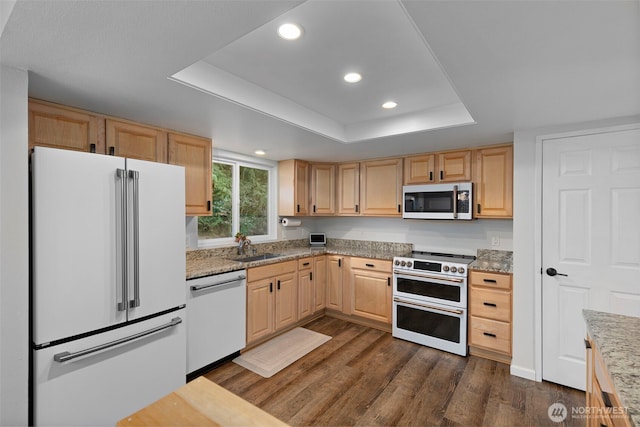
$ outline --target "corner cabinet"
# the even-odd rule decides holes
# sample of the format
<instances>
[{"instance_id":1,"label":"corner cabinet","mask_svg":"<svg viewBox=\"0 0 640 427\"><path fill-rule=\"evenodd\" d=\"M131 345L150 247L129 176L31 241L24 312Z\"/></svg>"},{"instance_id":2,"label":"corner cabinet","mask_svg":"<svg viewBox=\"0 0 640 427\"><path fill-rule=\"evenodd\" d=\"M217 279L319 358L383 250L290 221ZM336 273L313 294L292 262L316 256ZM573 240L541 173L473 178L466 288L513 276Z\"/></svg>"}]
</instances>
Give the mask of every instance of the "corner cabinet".
<instances>
[{"instance_id":1,"label":"corner cabinet","mask_svg":"<svg viewBox=\"0 0 640 427\"><path fill-rule=\"evenodd\" d=\"M117 156L162 163L167 163L167 132L161 129L142 125L137 123L107 119L106 122L106 132L107 154Z\"/></svg>"},{"instance_id":2,"label":"corner cabinet","mask_svg":"<svg viewBox=\"0 0 640 427\"><path fill-rule=\"evenodd\" d=\"M185 167L185 177L186 215L193 216L208 216L212 214L212 140L183 134L169 133L168 138L168 163Z\"/></svg>"},{"instance_id":3,"label":"corner cabinet","mask_svg":"<svg viewBox=\"0 0 640 427\"><path fill-rule=\"evenodd\" d=\"M511 274L488 272L472 270L469 273L469 337L468 341L470 353L476 355L505 363L510 363L512 351L512 278Z\"/></svg>"},{"instance_id":4,"label":"corner cabinet","mask_svg":"<svg viewBox=\"0 0 640 427\"><path fill-rule=\"evenodd\" d=\"M513 214L513 145L506 145L474 150L474 174L476 209L474 216L478 218L512 218Z\"/></svg>"},{"instance_id":5,"label":"corner cabinet","mask_svg":"<svg viewBox=\"0 0 640 427\"><path fill-rule=\"evenodd\" d=\"M402 217L402 197L403 167L401 158L393 158L391 159L386 159L362 162L360 164L360 215L398 217Z\"/></svg>"},{"instance_id":6,"label":"corner cabinet","mask_svg":"<svg viewBox=\"0 0 640 427\"><path fill-rule=\"evenodd\" d=\"M278 195L278 216L308 216L309 212L309 179L310 175L308 162L300 160L291 159L289 160L280 161L278 165L279 190Z\"/></svg>"},{"instance_id":7,"label":"corner cabinet","mask_svg":"<svg viewBox=\"0 0 640 427\"><path fill-rule=\"evenodd\" d=\"M105 119L87 112L42 101L30 99L28 104L29 147L30 151L34 146L41 146L94 153L105 154Z\"/></svg>"}]
</instances>

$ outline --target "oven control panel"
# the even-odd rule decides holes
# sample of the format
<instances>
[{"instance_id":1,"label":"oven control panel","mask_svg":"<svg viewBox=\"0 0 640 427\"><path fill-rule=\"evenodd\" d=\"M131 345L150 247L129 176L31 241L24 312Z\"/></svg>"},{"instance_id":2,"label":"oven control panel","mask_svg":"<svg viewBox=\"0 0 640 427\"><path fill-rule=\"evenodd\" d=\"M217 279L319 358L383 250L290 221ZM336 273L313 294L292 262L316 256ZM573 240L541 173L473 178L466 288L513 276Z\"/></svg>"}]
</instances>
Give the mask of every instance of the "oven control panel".
<instances>
[{"instance_id":1,"label":"oven control panel","mask_svg":"<svg viewBox=\"0 0 640 427\"><path fill-rule=\"evenodd\" d=\"M415 273L421 272L430 273L428 272L457 276L466 277L467 273L467 264L461 263L434 261L410 258L395 257L393 263L395 269L399 271L412 271Z\"/></svg>"}]
</instances>

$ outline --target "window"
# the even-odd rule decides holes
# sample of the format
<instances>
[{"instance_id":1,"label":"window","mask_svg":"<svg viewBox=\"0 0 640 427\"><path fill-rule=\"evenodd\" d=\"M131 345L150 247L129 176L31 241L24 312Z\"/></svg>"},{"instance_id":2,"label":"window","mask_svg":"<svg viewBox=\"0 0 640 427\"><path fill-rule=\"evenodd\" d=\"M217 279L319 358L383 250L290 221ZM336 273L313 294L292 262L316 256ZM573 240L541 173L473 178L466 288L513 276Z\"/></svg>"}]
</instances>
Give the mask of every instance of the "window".
<instances>
[{"instance_id":1,"label":"window","mask_svg":"<svg viewBox=\"0 0 640 427\"><path fill-rule=\"evenodd\" d=\"M254 241L275 240L275 179L276 163L260 159L256 159L232 153L218 151L214 151L212 170L212 187L213 207L211 216L198 218L198 238L200 247L223 245L233 243L235 234L240 232L248 236Z\"/></svg>"}]
</instances>

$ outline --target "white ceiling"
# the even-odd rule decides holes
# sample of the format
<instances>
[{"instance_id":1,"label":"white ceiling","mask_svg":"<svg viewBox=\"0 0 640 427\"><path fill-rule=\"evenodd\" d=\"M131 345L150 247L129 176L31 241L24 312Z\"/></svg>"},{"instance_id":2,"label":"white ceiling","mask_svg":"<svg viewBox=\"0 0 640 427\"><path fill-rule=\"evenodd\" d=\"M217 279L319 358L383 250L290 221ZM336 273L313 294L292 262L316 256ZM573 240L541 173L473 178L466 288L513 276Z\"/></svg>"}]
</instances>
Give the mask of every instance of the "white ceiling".
<instances>
[{"instance_id":1,"label":"white ceiling","mask_svg":"<svg viewBox=\"0 0 640 427\"><path fill-rule=\"evenodd\" d=\"M349 160L398 155L511 141L514 130L526 129L640 114L640 1L429 1L425 0L293 1L51 1L17 0L9 17L1 16L0 63L29 71L29 96L213 138L215 147L251 155L256 148L266 149L269 159L301 158L320 161ZM476 124L422 131L415 127L402 135L382 136L381 131L405 132L378 108L379 100L388 95L408 100L390 114L407 122L430 110L463 104ZM217 69L239 84L216 96L178 83L168 78L195 64ZM282 19L296 16L304 20L305 34L298 45L279 46L270 42L270 32ZM339 80L346 66L362 66L363 81L351 88ZM277 105L275 98L287 100L293 115L283 116L267 110ZM437 97L423 95L433 92L429 76L450 85L437 90ZM352 39L347 43L341 28L343 22L352 22ZM365 18L389 18L389 26L372 25ZM362 56L354 54L352 42L359 43ZM316 114L313 120L299 113L305 109ZM281 68L292 63L301 68L290 70ZM262 105L251 105L250 99L262 101Z\"/></svg>"}]
</instances>

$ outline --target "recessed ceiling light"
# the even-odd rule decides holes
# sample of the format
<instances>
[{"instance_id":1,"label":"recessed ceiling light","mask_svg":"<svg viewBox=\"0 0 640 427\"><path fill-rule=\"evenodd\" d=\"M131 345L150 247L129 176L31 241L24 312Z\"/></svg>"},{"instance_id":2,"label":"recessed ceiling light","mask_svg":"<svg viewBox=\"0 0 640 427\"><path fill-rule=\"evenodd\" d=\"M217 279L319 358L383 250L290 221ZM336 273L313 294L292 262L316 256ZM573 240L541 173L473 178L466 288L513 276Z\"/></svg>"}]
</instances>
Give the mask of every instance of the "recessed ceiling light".
<instances>
[{"instance_id":1,"label":"recessed ceiling light","mask_svg":"<svg viewBox=\"0 0 640 427\"><path fill-rule=\"evenodd\" d=\"M286 40L295 40L299 38L302 34L302 29L299 25L291 23L286 23L279 26L278 31L278 35L282 38Z\"/></svg>"},{"instance_id":2,"label":"recessed ceiling light","mask_svg":"<svg viewBox=\"0 0 640 427\"><path fill-rule=\"evenodd\" d=\"M354 72L352 72L347 74L343 77L346 82L353 83L359 82L362 78L361 74Z\"/></svg>"},{"instance_id":3,"label":"recessed ceiling light","mask_svg":"<svg viewBox=\"0 0 640 427\"><path fill-rule=\"evenodd\" d=\"M388 101L382 104L382 108L388 109L392 109L396 107L397 105L397 103L392 101Z\"/></svg>"},{"instance_id":4,"label":"recessed ceiling light","mask_svg":"<svg viewBox=\"0 0 640 427\"><path fill-rule=\"evenodd\" d=\"M259 149L254 152L254 153L259 156L263 156L267 154L266 153L264 150L260 149Z\"/></svg>"}]
</instances>

